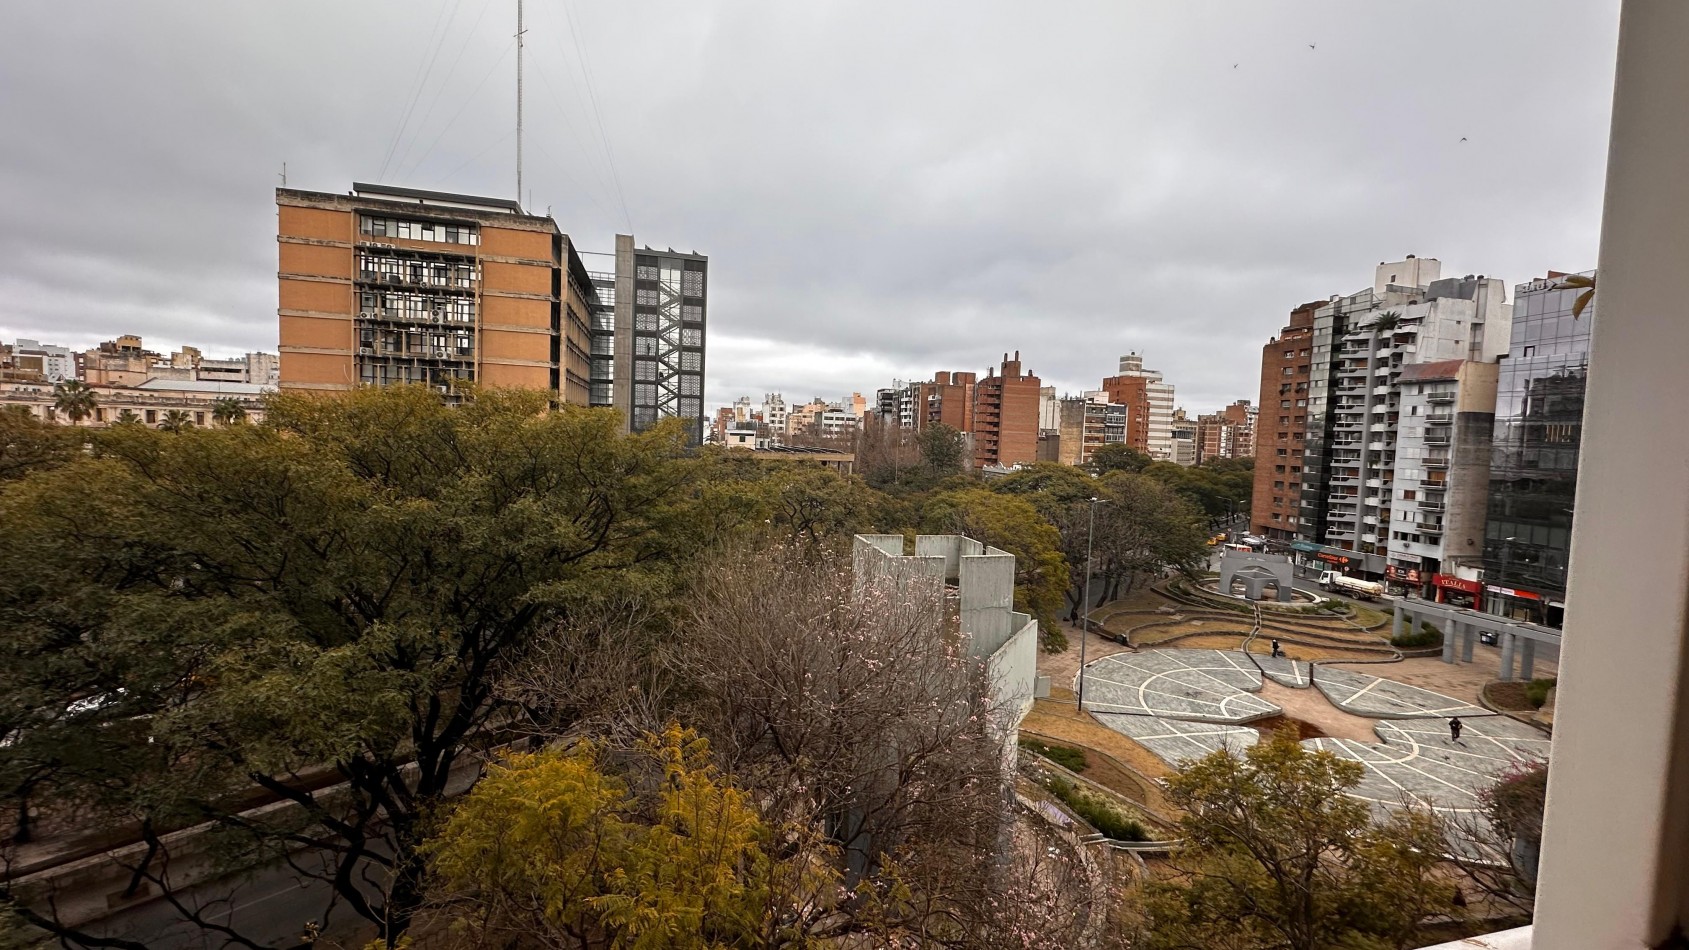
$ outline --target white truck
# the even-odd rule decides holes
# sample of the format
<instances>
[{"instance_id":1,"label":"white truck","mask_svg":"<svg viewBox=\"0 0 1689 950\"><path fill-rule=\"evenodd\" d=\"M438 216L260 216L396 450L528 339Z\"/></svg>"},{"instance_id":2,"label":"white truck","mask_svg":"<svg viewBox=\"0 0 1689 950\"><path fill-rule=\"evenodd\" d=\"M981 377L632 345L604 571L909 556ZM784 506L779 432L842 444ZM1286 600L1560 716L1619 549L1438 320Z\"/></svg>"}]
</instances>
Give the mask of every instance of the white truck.
<instances>
[{"instance_id":1,"label":"white truck","mask_svg":"<svg viewBox=\"0 0 1689 950\"><path fill-rule=\"evenodd\" d=\"M1336 571L1325 571L1320 576L1319 583L1323 589L1329 592L1335 592L1367 600L1375 600L1383 594L1385 589L1382 583L1353 578Z\"/></svg>"}]
</instances>

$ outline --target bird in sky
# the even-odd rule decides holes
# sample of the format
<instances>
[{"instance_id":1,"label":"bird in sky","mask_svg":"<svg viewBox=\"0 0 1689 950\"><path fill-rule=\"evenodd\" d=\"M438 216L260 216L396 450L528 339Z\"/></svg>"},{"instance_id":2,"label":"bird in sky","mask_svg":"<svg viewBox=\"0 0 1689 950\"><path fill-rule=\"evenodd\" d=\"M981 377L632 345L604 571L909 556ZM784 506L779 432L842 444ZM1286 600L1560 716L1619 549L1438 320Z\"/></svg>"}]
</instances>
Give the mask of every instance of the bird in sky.
<instances>
[{"instance_id":1,"label":"bird in sky","mask_svg":"<svg viewBox=\"0 0 1689 950\"><path fill-rule=\"evenodd\" d=\"M1309 44L1309 49L1312 50L1316 49L1316 45L1314 44Z\"/></svg>"},{"instance_id":2,"label":"bird in sky","mask_svg":"<svg viewBox=\"0 0 1689 950\"><path fill-rule=\"evenodd\" d=\"M1239 64L1234 63L1233 69L1234 67L1234 69L1238 68Z\"/></svg>"},{"instance_id":3,"label":"bird in sky","mask_svg":"<svg viewBox=\"0 0 1689 950\"><path fill-rule=\"evenodd\" d=\"M1468 141L1467 137L1461 137L1459 142L1463 142L1463 143Z\"/></svg>"}]
</instances>

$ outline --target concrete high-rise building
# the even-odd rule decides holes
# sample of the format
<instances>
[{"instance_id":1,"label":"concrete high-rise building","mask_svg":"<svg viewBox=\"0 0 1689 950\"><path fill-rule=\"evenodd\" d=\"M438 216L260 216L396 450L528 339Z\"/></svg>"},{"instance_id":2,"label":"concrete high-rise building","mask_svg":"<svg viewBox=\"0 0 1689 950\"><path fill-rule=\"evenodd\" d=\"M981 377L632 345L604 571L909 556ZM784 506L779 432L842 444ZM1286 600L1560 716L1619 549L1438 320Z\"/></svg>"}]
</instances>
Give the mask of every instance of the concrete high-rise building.
<instances>
[{"instance_id":1,"label":"concrete high-rise building","mask_svg":"<svg viewBox=\"0 0 1689 950\"><path fill-rule=\"evenodd\" d=\"M979 380L974 388L973 425L975 469L993 465L1008 467L1037 460L1041 396L1041 379L1023 371L1018 350L1012 358L1005 353L998 373Z\"/></svg>"},{"instance_id":2,"label":"concrete high-rise building","mask_svg":"<svg viewBox=\"0 0 1689 950\"><path fill-rule=\"evenodd\" d=\"M1399 407L1392 472L1378 490L1387 493L1390 516L1385 573L1388 579L1423 596L1433 596L1433 577L1471 567L1473 575L1480 560L1488 491L1498 363L1457 359L1404 365L1398 381ZM1352 490L1364 503L1371 486L1357 486Z\"/></svg>"},{"instance_id":3,"label":"concrete high-rise building","mask_svg":"<svg viewBox=\"0 0 1689 950\"><path fill-rule=\"evenodd\" d=\"M1104 391L1092 391L1082 396L1061 398L1058 402L1058 422L1054 460L1069 465L1079 466L1088 464L1097 449L1106 444L1125 444L1127 410L1125 406L1109 402Z\"/></svg>"},{"instance_id":4,"label":"concrete high-rise building","mask_svg":"<svg viewBox=\"0 0 1689 950\"><path fill-rule=\"evenodd\" d=\"M1102 387L1111 402L1128 406L1128 445L1158 460L1171 460L1173 454L1171 429L1175 397L1174 386L1164 381L1161 372L1144 369L1142 356L1134 352L1119 358L1119 374L1102 380Z\"/></svg>"},{"instance_id":5,"label":"concrete high-rise building","mask_svg":"<svg viewBox=\"0 0 1689 950\"><path fill-rule=\"evenodd\" d=\"M12 349L15 357L39 357L43 375L48 382L55 383L78 378L76 353L67 347L45 344L35 340L19 338Z\"/></svg>"},{"instance_id":6,"label":"concrete high-rise building","mask_svg":"<svg viewBox=\"0 0 1689 950\"><path fill-rule=\"evenodd\" d=\"M1254 431L1258 411L1249 400L1240 400L1215 413L1199 416L1197 420L1197 460L1199 464L1213 459L1232 458L1249 458L1254 456Z\"/></svg>"},{"instance_id":7,"label":"concrete high-rise building","mask_svg":"<svg viewBox=\"0 0 1689 950\"><path fill-rule=\"evenodd\" d=\"M1396 515L1408 526L1420 522L1390 507L1402 409L1401 377L1407 365L1454 360L1489 362L1505 351L1512 316L1501 280L1484 276L1441 279L1436 259L1410 257L1404 261L1379 264L1372 288L1331 300L1314 310L1301 502L1297 528L1301 551L1319 556L1322 546L1355 554L1348 566L1358 573L1384 577L1390 537Z\"/></svg>"},{"instance_id":8,"label":"concrete high-rise building","mask_svg":"<svg viewBox=\"0 0 1689 950\"><path fill-rule=\"evenodd\" d=\"M1200 447L1197 421L1190 418L1183 408L1173 410L1169 431L1169 455L1168 460L1183 466L1195 466L1199 460Z\"/></svg>"},{"instance_id":9,"label":"concrete high-rise building","mask_svg":"<svg viewBox=\"0 0 1689 950\"><path fill-rule=\"evenodd\" d=\"M549 216L530 215L509 200L356 183L348 196L278 188L280 387L289 391L344 392L361 385L423 383L447 391L455 381L546 391L556 403L589 403L590 321L597 305L595 287L574 245Z\"/></svg>"},{"instance_id":10,"label":"concrete high-rise building","mask_svg":"<svg viewBox=\"0 0 1689 950\"><path fill-rule=\"evenodd\" d=\"M770 393L765 395L762 405L762 420L773 433L785 433L788 415L788 407L781 393Z\"/></svg>"},{"instance_id":11,"label":"concrete high-rise building","mask_svg":"<svg viewBox=\"0 0 1689 950\"><path fill-rule=\"evenodd\" d=\"M1584 432L1584 402L1598 298L1576 319L1571 308L1580 291L1561 286L1566 274L1551 271L1546 277L1517 285L1510 348L1500 367L1491 458L1487 521L1483 535L1484 610L1559 626L1563 618L1574 505Z\"/></svg>"},{"instance_id":12,"label":"concrete high-rise building","mask_svg":"<svg viewBox=\"0 0 1689 950\"><path fill-rule=\"evenodd\" d=\"M645 431L663 418L679 418L685 422L692 442L702 439L707 307L707 256L635 246L631 235L616 235L613 340L612 404L623 412L627 431Z\"/></svg>"},{"instance_id":13,"label":"concrete high-rise building","mask_svg":"<svg viewBox=\"0 0 1689 950\"><path fill-rule=\"evenodd\" d=\"M1278 542L1292 542L1297 534L1301 495L1301 480L1307 418L1308 389L1315 312L1326 303L1318 301L1301 305L1290 312L1288 324L1263 347L1254 452L1255 466L1249 529L1256 535Z\"/></svg>"}]
</instances>

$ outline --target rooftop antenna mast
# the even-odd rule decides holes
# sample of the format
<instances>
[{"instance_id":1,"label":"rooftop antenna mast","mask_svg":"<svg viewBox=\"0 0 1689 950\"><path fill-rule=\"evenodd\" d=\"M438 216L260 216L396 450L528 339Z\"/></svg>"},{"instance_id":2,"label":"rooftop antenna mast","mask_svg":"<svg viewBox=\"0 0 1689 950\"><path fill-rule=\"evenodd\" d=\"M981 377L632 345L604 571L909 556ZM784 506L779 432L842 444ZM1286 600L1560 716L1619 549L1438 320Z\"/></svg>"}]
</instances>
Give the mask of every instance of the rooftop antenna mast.
<instances>
[{"instance_id":1,"label":"rooftop antenna mast","mask_svg":"<svg viewBox=\"0 0 1689 950\"><path fill-rule=\"evenodd\" d=\"M516 64L517 80L516 117L516 198L519 205L522 201L523 195L523 60L524 6L523 0L517 0Z\"/></svg>"}]
</instances>

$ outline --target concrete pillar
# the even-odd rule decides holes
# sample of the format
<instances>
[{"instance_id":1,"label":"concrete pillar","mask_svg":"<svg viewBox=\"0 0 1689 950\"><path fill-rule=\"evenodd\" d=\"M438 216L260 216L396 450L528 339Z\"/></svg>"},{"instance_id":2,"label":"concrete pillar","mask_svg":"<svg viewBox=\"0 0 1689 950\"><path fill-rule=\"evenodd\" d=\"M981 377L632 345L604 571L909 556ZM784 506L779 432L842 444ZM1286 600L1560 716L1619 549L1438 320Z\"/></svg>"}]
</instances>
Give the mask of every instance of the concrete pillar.
<instances>
[{"instance_id":1,"label":"concrete pillar","mask_svg":"<svg viewBox=\"0 0 1689 950\"><path fill-rule=\"evenodd\" d=\"M1501 651L1499 679L1505 682L1514 680L1515 634L1503 632L1500 636L1500 645Z\"/></svg>"},{"instance_id":2,"label":"concrete pillar","mask_svg":"<svg viewBox=\"0 0 1689 950\"><path fill-rule=\"evenodd\" d=\"M1689 255L1689 73L1682 39L1689 35L1689 4L1671 0L1626 0L1622 8L1603 220L1593 348L1588 378L1582 435L1566 615L1532 948L1542 950L1664 946L1674 923L1689 923L1689 638L1684 635L1689 596L1689 440L1661 435L1682 430L1689 383L1681 361L1689 349L1689 295L1684 294L1683 263Z\"/></svg>"},{"instance_id":3,"label":"concrete pillar","mask_svg":"<svg viewBox=\"0 0 1689 950\"><path fill-rule=\"evenodd\" d=\"M1444 662L1452 664L1456 662L1456 645L1458 625L1452 623L1445 624L1445 633L1442 646L1442 658Z\"/></svg>"},{"instance_id":4,"label":"concrete pillar","mask_svg":"<svg viewBox=\"0 0 1689 950\"><path fill-rule=\"evenodd\" d=\"M1521 637L1519 647L1520 679L1527 681L1533 680L1536 641L1528 638Z\"/></svg>"},{"instance_id":5,"label":"concrete pillar","mask_svg":"<svg viewBox=\"0 0 1689 950\"><path fill-rule=\"evenodd\" d=\"M1476 628L1462 624L1460 626L1462 658L1467 663L1472 663L1477 636Z\"/></svg>"},{"instance_id":6,"label":"concrete pillar","mask_svg":"<svg viewBox=\"0 0 1689 950\"><path fill-rule=\"evenodd\" d=\"M1404 604L1398 600L1394 605L1391 634L1393 640L1402 636L1403 622L1405 611Z\"/></svg>"}]
</instances>

